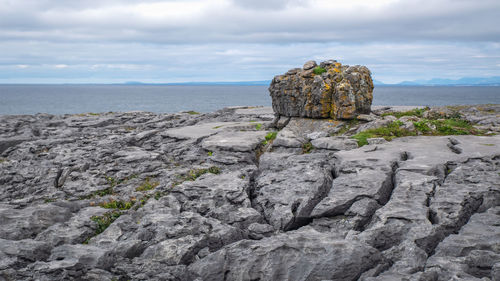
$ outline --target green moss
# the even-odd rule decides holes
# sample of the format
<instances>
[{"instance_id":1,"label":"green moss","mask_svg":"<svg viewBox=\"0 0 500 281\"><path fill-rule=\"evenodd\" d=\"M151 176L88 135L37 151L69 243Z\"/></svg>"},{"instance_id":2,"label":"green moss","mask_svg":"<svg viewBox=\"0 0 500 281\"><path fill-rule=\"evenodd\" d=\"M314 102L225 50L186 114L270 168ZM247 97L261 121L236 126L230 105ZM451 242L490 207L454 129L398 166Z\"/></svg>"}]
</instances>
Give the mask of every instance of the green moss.
<instances>
[{"instance_id":1,"label":"green moss","mask_svg":"<svg viewBox=\"0 0 500 281\"><path fill-rule=\"evenodd\" d=\"M136 191L146 191L151 190L155 188L159 185L159 182L151 182L149 177L148 176L140 186L136 188Z\"/></svg>"},{"instance_id":2,"label":"green moss","mask_svg":"<svg viewBox=\"0 0 500 281\"><path fill-rule=\"evenodd\" d=\"M257 123L255 126L256 130L261 130L262 126L262 124L261 123Z\"/></svg>"},{"instance_id":3,"label":"green moss","mask_svg":"<svg viewBox=\"0 0 500 281\"><path fill-rule=\"evenodd\" d=\"M9 161L5 158L1 158L0 156L0 163L3 163Z\"/></svg>"},{"instance_id":4,"label":"green moss","mask_svg":"<svg viewBox=\"0 0 500 281\"><path fill-rule=\"evenodd\" d=\"M186 113L190 114L191 115L198 115L201 113L194 111L187 111Z\"/></svg>"},{"instance_id":5,"label":"green moss","mask_svg":"<svg viewBox=\"0 0 500 281\"><path fill-rule=\"evenodd\" d=\"M209 157L213 156L213 152L212 151L208 151L208 153L207 153Z\"/></svg>"},{"instance_id":6,"label":"green moss","mask_svg":"<svg viewBox=\"0 0 500 281\"><path fill-rule=\"evenodd\" d=\"M211 129L218 129L224 126L221 125L220 126L216 126Z\"/></svg>"},{"instance_id":7,"label":"green moss","mask_svg":"<svg viewBox=\"0 0 500 281\"><path fill-rule=\"evenodd\" d=\"M321 75L321 74L326 72L328 71L324 68L320 66L318 66L313 69L313 73L317 75Z\"/></svg>"}]
</instances>

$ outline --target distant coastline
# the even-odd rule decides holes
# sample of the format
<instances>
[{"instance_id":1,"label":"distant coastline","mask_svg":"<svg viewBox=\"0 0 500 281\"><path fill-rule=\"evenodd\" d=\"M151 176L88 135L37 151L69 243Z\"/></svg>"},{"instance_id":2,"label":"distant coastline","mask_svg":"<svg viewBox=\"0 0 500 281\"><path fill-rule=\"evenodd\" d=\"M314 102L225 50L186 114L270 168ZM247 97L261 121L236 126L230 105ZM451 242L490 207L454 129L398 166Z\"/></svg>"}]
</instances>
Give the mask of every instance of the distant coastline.
<instances>
[{"instance_id":1,"label":"distant coastline","mask_svg":"<svg viewBox=\"0 0 500 281\"><path fill-rule=\"evenodd\" d=\"M272 80L257 80L255 81L215 81L211 82L203 81L197 81L177 82L153 83L137 81L127 81L120 83L0 83L0 85L121 85L132 86L136 85L143 86L220 86L228 85L226 86L269 86ZM427 80L422 80L404 81L397 83L386 83L376 79L372 80L375 86L500 86L500 76L496 76L494 77L464 77L457 80L440 78L434 78Z\"/></svg>"}]
</instances>

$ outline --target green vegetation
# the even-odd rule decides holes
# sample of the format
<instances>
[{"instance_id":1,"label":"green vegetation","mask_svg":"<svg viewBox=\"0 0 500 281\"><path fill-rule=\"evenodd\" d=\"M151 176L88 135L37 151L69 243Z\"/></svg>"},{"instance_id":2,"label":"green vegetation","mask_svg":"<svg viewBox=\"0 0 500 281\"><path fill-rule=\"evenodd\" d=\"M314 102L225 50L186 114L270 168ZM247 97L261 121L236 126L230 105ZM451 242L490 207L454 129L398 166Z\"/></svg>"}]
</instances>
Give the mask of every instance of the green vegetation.
<instances>
[{"instance_id":1,"label":"green vegetation","mask_svg":"<svg viewBox=\"0 0 500 281\"><path fill-rule=\"evenodd\" d=\"M91 216L93 217L89 218L97 224L97 228L95 232L95 236L105 231L109 226L112 223L123 214L122 212L115 210L105 213L101 216ZM87 244L90 239L90 238L85 241L88 242L83 244Z\"/></svg>"},{"instance_id":2,"label":"green vegetation","mask_svg":"<svg viewBox=\"0 0 500 281\"><path fill-rule=\"evenodd\" d=\"M397 120L386 126L374 129L370 129L359 133L352 137L358 141L358 145L361 146L368 144L367 139L372 138L381 137L389 141L397 137L422 135L433 136L458 135L483 135L484 132L475 128L466 120L458 118L450 118L448 119L437 119L433 120L427 119L422 119L419 121L413 123L415 130L409 130L400 127L404 124L401 121Z\"/></svg>"},{"instance_id":3,"label":"green vegetation","mask_svg":"<svg viewBox=\"0 0 500 281\"><path fill-rule=\"evenodd\" d=\"M357 140L359 146L362 146L368 144L367 138L371 138L382 137L390 142L393 138L407 136L416 135L416 132L411 131L401 128L400 129L401 121L396 121L386 126L374 129L370 129L357 134L352 137Z\"/></svg>"},{"instance_id":4,"label":"green vegetation","mask_svg":"<svg viewBox=\"0 0 500 281\"><path fill-rule=\"evenodd\" d=\"M212 151L208 151L208 153L207 153L209 157L213 156L213 152Z\"/></svg>"},{"instance_id":5,"label":"green vegetation","mask_svg":"<svg viewBox=\"0 0 500 281\"><path fill-rule=\"evenodd\" d=\"M137 175L133 174L122 179L118 179L113 177L106 176L105 178L107 182L108 186L106 189L98 190L88 195L79 197L79 200L91 199L97 196L102 197L108 195L112 195L114 192L114 187L115 187L119 184L125 183L129 180L135 178L137 178Z\"/></svg>"},{"instance_id":6,"label":"green vegetation","mask_svg":"<svg viewBox=\"0 0 500 281\"><path fill-rule=\"evenodd\" d=\"M303 154L307 154L311 152L314 148L314 147L311 142L305 142L307 143L303 143L302 148L302 152Z\"/></svg>"},{"instance_id":7,"label":"green vegetation","mask_svg":"<svg viewBox=\"0 0 500 281\"><path fill-rule=\"evenodd\" d=\"M398 112L392 112L384 113L381 115L382 117L391 115L397 118L399 118L405 116L415 116L420 118L423 117L423 113L428 110L429 110L429 107L424 107L426 108L416 108L412 110L408 111Z\"/></svg>"},{"instance_id":8,"label":"green vegetation","mask_svg":"<svg viewBox=\"0 0 500 281\"><path fill-rule=\"evenodd\" d=\"M321 74L326 72L328 71L324 68L320 66L318 66L313 69L313 73L317 75L321 75Z\"/></svg>"},{"instance_id":9,"label":"green vegetation","mask_svg":"<svg viewBox=\"0 0 500 281\"><path fill-rule=\"evenodd\" d=\"M265 137L266 141L269 141L274 140L277 136L277 132L273 131L274 132L269 132Z\"/></svg>"},{"instance_id":10,"label":"green vegetation","mask_svg":"<svg viewBox=\"0 0 500 281\"><path fill-rule=\"evenodd\" d=\"M48 203L55 202L58 200L55 198L46 198L44 201L44 203Z\"/></svg>"},{"instance_id":11,"label":"green vegetation","mask_svg":"<svg viewBox=\"0 0 500 281\"><path fill-rule=\"evenodd\" d=\"M218 129L224 126L221 125L220 126L216 126L211 129Z\"/></svg>"},{"instance_id":12,"label":"green vegetation","mask_svg":"<svg viewBox=\"0 0 500 281\"><path fill-rule=\"evenodd\" d=\"M3 163L9 161L5 158L1 158L0 156L0 163Z\"/></svg>"},{"instance_id":13,"label":"green vegetation","mask_svg":"<svg viewBox=\"0 0 500 281\"><path fill-rule=\"evenodd\" d=\"M358 125L360 121L356 119L346 120L345 122L339 131L333 134L330 135L335 136L339 136L343 135L349 131L352 128Z\"/></svg>"},{"instance_id":14,"label":"green vegetation","mask_svg":"<svg viewBox=\"0 0 500 281\"><path fill-rule=\"evenodd\" d=\"M136 191L146 191L151 190L155 188L159 185L159 182L151 182L149 177L148 176L140 186L136 188Z\"/></svg>"},{"instance_id":15,"label":"green vegetation","mask_svg":"<svg viewBox=\"0 0 500 281\"><path fill-rule=\"evenodd\" d=\"M273 141L277 136L277 132L273 131L274 132L270 132L265 136L265 140L262 141L262 145L264 146L268 144L268 143Z\"/></svg>"},{"instance_id":16,"label":"green vegetation","mask_svg":"<svg viewBox=\"0 0 500 281\"><path fill-rule=\"evenodd\" d=\"M216 174L220 174L221 171L219 167L215 166L212 166L207 169L193 169L189 170L187 174L177 176L179 180L173 183L173 186L176 186L180 184L185 181L194 181L199 177L204 174L209 173Z\"/></svg>"},{"instance_id":17,"label":"green vegetation","mask_svg":"<svg viewBox=\"0 0 500 281\"><path fill-rule=\"evenodd\" d=\"M109 200L111 201L100 203L99 206L108 209L128 210L129 209L135 204L136 200L127 201L117 200Z\"/></svg>"},{"instance_id":18,"label":"green vegetation","mask_svg":"<svg viewBox=\"0 0 500 281\"><path fill-rule=\"evenodd\" d=\"M262 126L262 124L261 123L257 123L255 126L256 130L261 130Z\"/></svg>"},{"instance_id":19,"label":"green vegetation","mask_svg":"<svg viewBox=\"0 0 500 281\"><path fill-rule=\"evenodd\" d=\"M186 113L190 114L191 115L198 115L201 113L194 111L187 111Z\"/></svg>"},{"instance_id":20,"label":"green vegetation","mask_svg":"<svg viewBox=\"0 0 500 281\"><path fill-rule=\"evenodd\" d=\"M154 196L155 201L156 200L158 200L164 195L160 192L156 192Z\"/></svg>"}]
</instances>

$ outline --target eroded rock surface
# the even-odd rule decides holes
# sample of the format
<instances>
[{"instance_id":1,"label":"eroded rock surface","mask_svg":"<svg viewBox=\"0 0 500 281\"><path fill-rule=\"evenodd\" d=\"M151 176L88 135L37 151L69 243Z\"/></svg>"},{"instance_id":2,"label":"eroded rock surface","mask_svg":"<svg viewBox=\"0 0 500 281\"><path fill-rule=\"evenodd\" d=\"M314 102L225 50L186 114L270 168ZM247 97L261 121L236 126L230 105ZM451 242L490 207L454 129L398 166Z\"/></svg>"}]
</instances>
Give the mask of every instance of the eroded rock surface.
<instances>
[{"instance_id":1,"label":"eroded rock surface","mask_svg":"<svg viewBox=\"0 0 500 281\"><path fill-rule=\"evenodd\" d=\"M418 136L395 139L390 142L371 140L371 144L361 147L349 136L367 127L374 128L383 122L410 121L409 117L380 116L388 108L379 108L356 123L324 119L284 118L274 140L270 133L271 108L234 107L203 115L178 114L124 113L66 115L0 116L0 280L260 280L500 280L500 136ZM500 106L460 108L467 120L497 133ZM435 108L425 114L447 114L445 110ZM315 64L311 63L304 68L313 69Z\"/></svg>"},{"instance_id":2,"label":"eroded rock surface","mask_svg":"<svg viewBox=\"0 0 500 281\"><path fill-rule=\"evenodd\" d=\"M353 119L358 114L370 113L370 108L373 97L373 83L370 71L364 66L352 66L344 65L334 60L330 60L320 63L319 67L314 61L306 62L302 68L293 69L282 75L275 76L269 88L274 111L277 115L291 117L328 118L339 119Z\"/></svg>"}]
</instances>

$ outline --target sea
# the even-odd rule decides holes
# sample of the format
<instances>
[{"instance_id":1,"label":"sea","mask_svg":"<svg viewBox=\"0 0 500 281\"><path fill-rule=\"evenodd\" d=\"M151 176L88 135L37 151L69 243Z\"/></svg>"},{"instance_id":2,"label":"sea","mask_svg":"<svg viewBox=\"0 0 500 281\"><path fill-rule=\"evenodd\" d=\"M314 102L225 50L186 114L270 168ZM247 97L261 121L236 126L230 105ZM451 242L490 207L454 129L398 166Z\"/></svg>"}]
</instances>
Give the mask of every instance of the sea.
<instances>
[{"instance_id":1,"label":"sea","mask_svg":"<svg viewBox=\"0 0 500 281\"><path fill-rule=\"evenodd\" d=\"M159 113L173 113L183 111L211 112L229 106L271 106L271 100L267 86L253 85L249 86L243 85L0 85L0 115L34 114L38 113L61 114L115 112L144 111ZM479 104L500 104L500 86L375 86L373 105L419 105L423 106Z\"/></svg>"}]
</instances>

